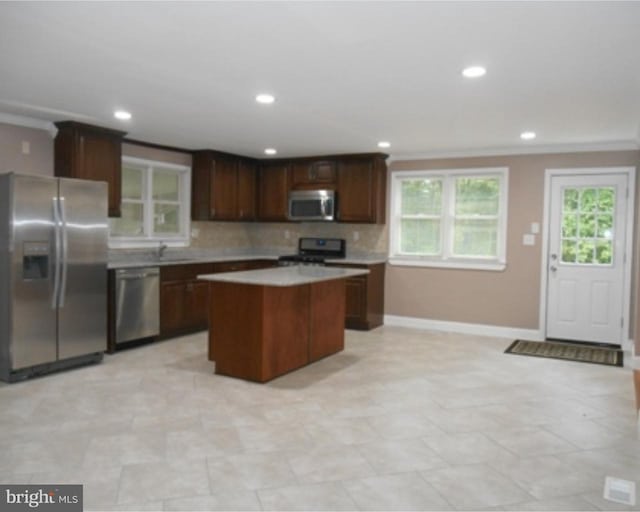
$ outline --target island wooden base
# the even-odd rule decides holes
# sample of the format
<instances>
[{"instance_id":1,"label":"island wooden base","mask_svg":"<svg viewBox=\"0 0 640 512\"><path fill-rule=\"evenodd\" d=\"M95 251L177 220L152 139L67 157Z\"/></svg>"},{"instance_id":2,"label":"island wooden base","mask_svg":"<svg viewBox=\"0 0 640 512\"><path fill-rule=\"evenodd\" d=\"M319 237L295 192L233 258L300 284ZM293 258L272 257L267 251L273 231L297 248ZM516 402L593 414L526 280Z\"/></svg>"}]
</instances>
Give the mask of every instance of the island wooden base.
<instances>
[{"instance_id":1,"label":"island wooden base","mask_svg":"<svg viewBox=\"0 0 640 512\"><path fill-rule=\"evenodd\" d=\"M210 282L210 298L209 359L216 362L215 373L260 382L265 382L344 349L345 307L345 279L337 279L315 283L288 287L252 285L222 282Z\"/></svg>"}]
</instances>

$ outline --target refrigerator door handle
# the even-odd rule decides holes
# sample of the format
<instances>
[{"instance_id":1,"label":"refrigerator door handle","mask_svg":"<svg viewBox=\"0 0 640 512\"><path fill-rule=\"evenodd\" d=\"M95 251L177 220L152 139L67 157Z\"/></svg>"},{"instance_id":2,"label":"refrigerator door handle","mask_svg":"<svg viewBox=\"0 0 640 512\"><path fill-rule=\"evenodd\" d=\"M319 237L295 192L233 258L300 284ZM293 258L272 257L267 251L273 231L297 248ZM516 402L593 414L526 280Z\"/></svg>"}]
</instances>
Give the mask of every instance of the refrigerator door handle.
<instances>
[{"instance_id":1,"label":"refrigerator door handle","mask_svg":"<svg viewBox=\"0 0 640 512\"><path fill-rule=\"evenodd\" d=\"M68 237L66 215L65 197L59 197L61 224L61 231L62 244L60 267L61 265L61 273L60 286L59 299L58 308L63 308L65 304L66 289L67 285L68 247Z\"/></svg>"},{"instance_id":2,"label":"refrigerator door handle","mask_svg":"<svg viewBox=\"0 0 640 512\"><path fill-rule=\"evenodd\" d=\"M59 295L60 291L60 274L61 252L61 239L60 228L61 224L58 198L54 197L52 201L53 203L54 237L54 287L51 304L51 308L55 310L58 306Z\"/></svg>"}]
</instances>

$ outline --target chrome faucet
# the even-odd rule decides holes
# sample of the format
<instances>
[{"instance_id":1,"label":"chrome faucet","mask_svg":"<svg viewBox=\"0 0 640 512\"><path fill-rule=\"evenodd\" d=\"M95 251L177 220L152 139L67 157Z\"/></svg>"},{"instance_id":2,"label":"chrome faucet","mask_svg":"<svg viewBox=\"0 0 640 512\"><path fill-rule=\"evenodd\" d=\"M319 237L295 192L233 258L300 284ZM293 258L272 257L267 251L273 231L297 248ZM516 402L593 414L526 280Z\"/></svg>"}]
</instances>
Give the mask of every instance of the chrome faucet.
<instances>
[{"instance_id":1,"label":"chrome faucet","mask_svg":"<svg viewBox=\"0 0 640 512\"><path fill-rule=\"evenodd\" d=\"M162 259L166 250L168 247L165 243L161 241L158 248L157 253L157 255L158 259Z\"/></svg>"}]
</instances>

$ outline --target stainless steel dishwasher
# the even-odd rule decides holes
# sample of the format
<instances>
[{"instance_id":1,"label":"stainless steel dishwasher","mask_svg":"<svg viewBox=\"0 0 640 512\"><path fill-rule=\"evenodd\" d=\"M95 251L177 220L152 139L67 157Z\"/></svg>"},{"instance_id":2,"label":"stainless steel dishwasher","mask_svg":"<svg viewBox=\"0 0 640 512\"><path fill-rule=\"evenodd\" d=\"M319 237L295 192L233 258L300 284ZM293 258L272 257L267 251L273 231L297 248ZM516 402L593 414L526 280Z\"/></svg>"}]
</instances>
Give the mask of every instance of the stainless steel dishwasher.
<instances>
[{"instance_id":1,"label":"stainless steel dishwasher","mask_svg":"<svg viewBox=\"0 0 640 512\"><path fill-rule=\"evenodd\" d=\"M160 330L159 307L160 273L158 267L144 267L146 268L120 269L116 271L116 344L159 335Z\"/></svg>"}]
</instances>

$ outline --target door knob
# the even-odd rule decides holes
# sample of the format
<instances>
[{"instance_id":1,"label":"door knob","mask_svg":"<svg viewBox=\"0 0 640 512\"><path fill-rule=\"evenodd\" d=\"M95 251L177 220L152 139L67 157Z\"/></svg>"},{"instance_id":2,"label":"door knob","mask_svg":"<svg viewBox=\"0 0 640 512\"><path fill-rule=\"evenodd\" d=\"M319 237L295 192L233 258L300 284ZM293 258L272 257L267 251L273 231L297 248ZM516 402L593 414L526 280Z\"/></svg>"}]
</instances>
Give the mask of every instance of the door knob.
<instances>
[{"instance_id":1,"label":"door knob","mask_svg":"<svg viewBox=\"0 0 640 512\"><path fill-rule=\"evenodd\" d=\"M552 272L556 272L557 271L557 267L552 265L550 268L550 269Z\"/></svg>"}]
</instances>

